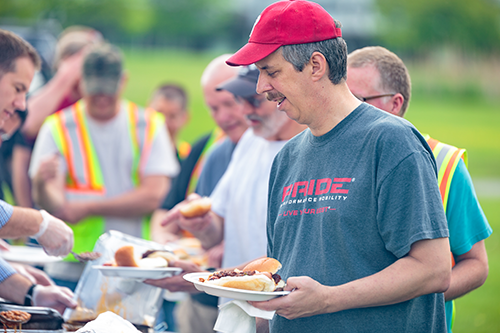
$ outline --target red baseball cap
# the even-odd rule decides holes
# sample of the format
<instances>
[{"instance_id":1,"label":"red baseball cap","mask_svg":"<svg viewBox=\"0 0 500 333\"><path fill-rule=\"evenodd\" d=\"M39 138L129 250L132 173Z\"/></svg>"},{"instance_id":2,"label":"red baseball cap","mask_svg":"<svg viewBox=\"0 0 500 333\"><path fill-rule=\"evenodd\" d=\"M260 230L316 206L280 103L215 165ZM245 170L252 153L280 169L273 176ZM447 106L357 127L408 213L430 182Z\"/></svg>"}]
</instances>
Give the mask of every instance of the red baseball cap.
<instances>
[{"instance_id":1,"label":"red baseball cap","mask_svg":"<svg viewBox=\"0 0 500 333\"><path fill-rule=\"evenodd\" d=\"M340 28L336 28L334 20L328 12L318 4L313 2L302 0L288 0L286 1L280 1L270 5L261 13L254 24L248 43L227 60L226 63L231 66L250 65L266 57L284 45L301 44L321 41L331 39L342 36Z\"/></svg>"}]
</instances>

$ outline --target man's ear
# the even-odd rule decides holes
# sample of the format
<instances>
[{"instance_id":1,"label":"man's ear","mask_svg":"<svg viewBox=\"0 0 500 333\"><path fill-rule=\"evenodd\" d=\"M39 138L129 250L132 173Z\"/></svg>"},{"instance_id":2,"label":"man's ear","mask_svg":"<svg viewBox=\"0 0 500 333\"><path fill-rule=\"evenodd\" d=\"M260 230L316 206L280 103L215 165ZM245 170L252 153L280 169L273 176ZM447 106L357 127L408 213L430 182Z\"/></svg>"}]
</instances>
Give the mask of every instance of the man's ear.
<instances>
[{"instance_id":1,"label":"man's ear","mask_svg":"<svg viewBox=\"0 0 500 333\"><path fill-rule=\"evenodd\" d=\"M314 52L311 56L309 63L311 66L312 71L311 72L312 77L314 81L318 81L326 75L324 74L328 75L329 70L327 61L323 54L319 52Z\"/></svg>"},{"instance_id":2,"label":"man's ear","mask_svg":"<svg viewBox=\"0 0 500 333\"><path fill-rule=\"evenodd\" d=\"M404 98L401 93L396 93L391 99L391 109L390 113L396 115L396 116L400 116L400 112L404 102Z\"/></svg>"}]
</instances>

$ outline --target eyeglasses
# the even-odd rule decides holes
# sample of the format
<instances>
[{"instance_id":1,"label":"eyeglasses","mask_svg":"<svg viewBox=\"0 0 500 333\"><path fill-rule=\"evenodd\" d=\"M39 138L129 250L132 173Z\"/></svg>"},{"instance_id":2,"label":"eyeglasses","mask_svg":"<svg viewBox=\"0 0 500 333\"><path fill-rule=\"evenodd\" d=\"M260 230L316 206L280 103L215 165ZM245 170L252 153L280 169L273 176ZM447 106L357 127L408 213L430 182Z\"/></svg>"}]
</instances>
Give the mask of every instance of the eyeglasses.
<instances>
[{"instance_id":1,"label":"eyeglasses","mask_svg":"<svg viewBox=\"0 0 500 333\"><path fill-rule=\"evenodd\" d=\"M388 94L384 94L371 96L365 97L360 97L355 95L356 98L363 102L367 102L366 101L378 98L390 96L393 96L397 93L390 93Z\"/></svg>"}]
</instances>

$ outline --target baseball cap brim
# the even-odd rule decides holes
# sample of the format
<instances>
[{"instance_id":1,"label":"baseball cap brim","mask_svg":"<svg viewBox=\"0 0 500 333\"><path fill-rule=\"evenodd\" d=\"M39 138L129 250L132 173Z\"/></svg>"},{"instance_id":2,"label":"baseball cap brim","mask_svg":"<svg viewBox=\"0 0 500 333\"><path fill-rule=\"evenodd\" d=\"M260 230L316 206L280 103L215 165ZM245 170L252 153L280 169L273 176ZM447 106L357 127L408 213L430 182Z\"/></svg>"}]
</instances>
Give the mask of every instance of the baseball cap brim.
<instances>
[{"instance_id":1,"label":"baseball cap brim","mask_svg":"<svg viewBox=\"0 0 500 333\"><path fill-rule=\"evenodd\" d=\"M87 95L98 95L102 94L107 95L115 95L118 90L120 78L105 78L95 76L91 77L84 77L83 81L85 90Z\"/></svg>"},{"instance_id":2,"label":"baseball cap brim","mask_svg":"<svg viewBox=\"0 0 500 333\"><path fill-rule=\"evenodd\" d=\"M253 64L263 59L278 49L282 44L270 44L256 43L250 42L245 45L226 61L227 64L231 66L245 66Z\"/></svg>"},{"instance_id":3,"label":"baseball cap brim","mask_svg":"<svg viewBox=\"0 0 500 333\"><path fill-rule=\"evenodd\" d=\"M238 77L234 79L220 85L215 89L218 91L222 90L226 90L230 92L236 96L243 97L249 97L257 94L256 90L256 86L255 82L251 82L247 80Z\"/></svg>"}]
</instances>

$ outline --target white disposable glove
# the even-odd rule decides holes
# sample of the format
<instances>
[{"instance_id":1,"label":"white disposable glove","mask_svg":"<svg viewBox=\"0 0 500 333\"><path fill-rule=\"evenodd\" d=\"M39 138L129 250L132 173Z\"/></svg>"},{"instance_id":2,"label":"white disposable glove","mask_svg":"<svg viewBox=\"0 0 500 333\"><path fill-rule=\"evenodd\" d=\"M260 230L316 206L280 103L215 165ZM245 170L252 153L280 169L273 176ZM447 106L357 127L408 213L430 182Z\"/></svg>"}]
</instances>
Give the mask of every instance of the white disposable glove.
<instances>
[{"instance_id":1,"label":"white disposable glove","mask_svg":"<svg viewBox=\"0 0 500 333\"><path fill-rule=\"evenodd\" d=\"M52 308L63 314L64 310L68 307L73 309L76 308L77 304L73 299L73 292L69 288L56 286L46 286L36 285L33 291L33 306L48 307Z\"/></svg>"},{"instance_id":2,"label":"white disposable glove","mask_svg":"<svg viewBox=\"0 0 500 333\"><path fill-rule=\"evenodd\" d=\"M39 231L31 237L37 240L39 244L43 247L47 254L54 256L64 256L68 255L73 246L74 239L72 229L61 220L51 215L44 210L40 211L44 221L41 223Z\"/></svg>"}]
</instances>

